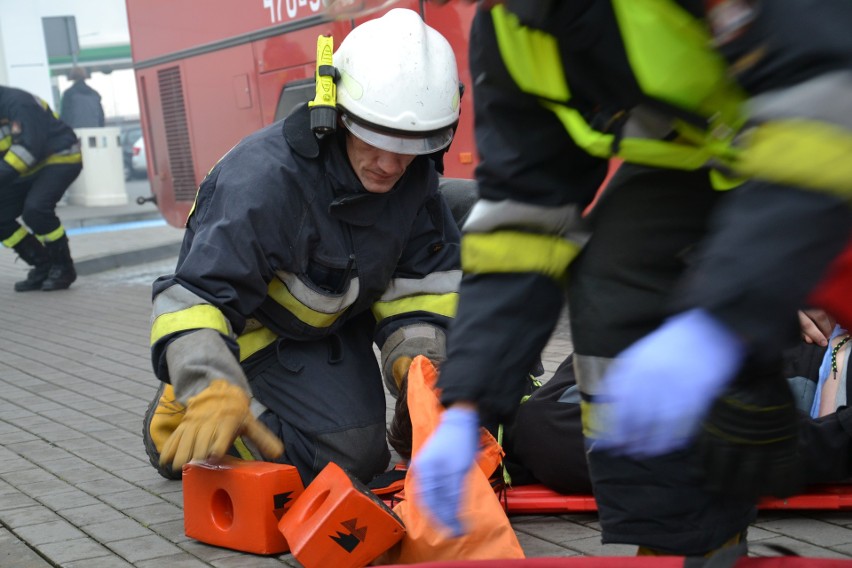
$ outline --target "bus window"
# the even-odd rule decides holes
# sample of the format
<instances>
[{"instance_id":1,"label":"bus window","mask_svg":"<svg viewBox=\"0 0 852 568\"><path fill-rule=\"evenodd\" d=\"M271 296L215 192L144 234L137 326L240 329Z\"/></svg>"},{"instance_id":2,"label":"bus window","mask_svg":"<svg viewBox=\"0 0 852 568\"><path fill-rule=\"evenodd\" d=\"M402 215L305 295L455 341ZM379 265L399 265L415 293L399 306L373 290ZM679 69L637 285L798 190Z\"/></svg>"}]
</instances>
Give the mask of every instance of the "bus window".
<instances>
[{"instance_id":1,"label":"bus window","mask_svg":"<svg viewBox=\"0 0 852 568\"><path fill-rule=\"evenodd\" d=\"M315 83L313 78L307 80L295 81L285 85L281 93L276 109L274 120L277 121L287 116L295 107L301 103L313 100L315 93Z\"/></svg>"}]
</instances>

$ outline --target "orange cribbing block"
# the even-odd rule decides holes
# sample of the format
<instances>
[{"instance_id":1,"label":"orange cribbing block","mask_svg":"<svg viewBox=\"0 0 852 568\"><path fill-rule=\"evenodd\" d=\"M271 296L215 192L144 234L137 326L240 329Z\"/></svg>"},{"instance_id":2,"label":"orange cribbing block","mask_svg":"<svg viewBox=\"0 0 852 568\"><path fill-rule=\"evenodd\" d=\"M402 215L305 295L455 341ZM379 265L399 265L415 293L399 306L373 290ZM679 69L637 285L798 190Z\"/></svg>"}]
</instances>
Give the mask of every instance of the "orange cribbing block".
<instances>
[{"instance_id":1,"label":"orange cribbing block","mask_svg":"<svg viewBox=\"0 0 852 568\"><path fill-rule=\"evenodd\" d=\"M306 568L359 568L367 565L398 542L404 535L405 529L401 520L376 496L365 486L334 463L329 463L308 486L302 495L286 513L277 526L290 545L290 550L296 560Z\"/></svg>"},{"instance_id":2,"label":"orange cribbing block","mask_svg":"<svg viewBox=\"0 0 852 568\"><path fill-rule=\"evenodd\" d=\"M286 540L278 529L278 522L305 488L294 466L257 461L246 461L227 456L217 464L191 463L183 467L184 526L186 535L204 543L256 554L275 554L286 552L289 548Z\"/></svg>"}]
</instances>

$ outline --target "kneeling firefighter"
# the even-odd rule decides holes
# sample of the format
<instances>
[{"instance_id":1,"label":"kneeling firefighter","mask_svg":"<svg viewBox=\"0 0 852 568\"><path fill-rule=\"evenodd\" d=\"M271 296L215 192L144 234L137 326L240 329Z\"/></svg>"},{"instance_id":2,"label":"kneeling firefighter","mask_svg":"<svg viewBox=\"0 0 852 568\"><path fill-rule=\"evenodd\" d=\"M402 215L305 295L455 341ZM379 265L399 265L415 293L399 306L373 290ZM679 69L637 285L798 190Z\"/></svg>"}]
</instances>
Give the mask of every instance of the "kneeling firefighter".
<instances>
[{"instance_id":1,"label":"kneeling firefighter","mask_svg":"<svg viewBox=\"0 0 852 568\"><path fill-rule=\"evenodd\" d=\"M46 102L23 90L0 85L0 191L0 241L5 246L13 249L31 268L26 279L15 283L15 291L48 290L67 289L77 278L65 230L55 211L57 203L82 170L82 158L79 140L72 129L56 117ZM27 227L18 222L19 216Z\"/></svg>"},{"instance_id":2,"label":"kneeling firefighter","mask_svg":"<svg viewBox=\"0 0 852 568\"><path fill-rule=\"evenodd\" d=\"M393 366L421 354L440 361L444 353L444 331L455 310L460 273L459 232L446 201L439 192L436 164L450 143L458 120L460 89L455 58L448 42L411 10L396 9L351 31L334 54L331 37L318 38L317 99L242 140L217 163L200 185L174 273L158 278L153 287L152 361L161 386L144 419L144 441L151 462L165 478L179 478L182 465L192 460L215 459L235 448L244 457L264 457L296 466L306 485L331 461L366 483L388 466L390 455L385 438L386 406L382 377L393 395L398 393ZM372 346L381 349L378 362Z\"/></svg>"}]
</instances>

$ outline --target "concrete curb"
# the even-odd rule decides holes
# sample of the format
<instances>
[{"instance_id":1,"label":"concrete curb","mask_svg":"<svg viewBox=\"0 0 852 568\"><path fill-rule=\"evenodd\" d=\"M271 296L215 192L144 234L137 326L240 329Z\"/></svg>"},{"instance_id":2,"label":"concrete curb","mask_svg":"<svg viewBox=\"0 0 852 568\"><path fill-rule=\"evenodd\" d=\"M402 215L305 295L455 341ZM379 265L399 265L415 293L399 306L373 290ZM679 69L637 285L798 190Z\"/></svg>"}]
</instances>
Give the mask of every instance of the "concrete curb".
<instances>
[{"instance_id":1,"label":"concrete curb","mask_svg":"<svg viewBox=\"0 0 852 568\"><path fill-rule=\"evenodd\" d=\"M90 275L109 270L153 262L177 256L181 247L181 242L175 242L145 249L135 250L75 261L75 267L78 275Z\"/></svg>"},{"instance_id":2,"label":"concrete curb","mask_svg":"<svg viewBox=\"0 0 852 568\"><path fill-rule=\"evenodd\" d=\"M64 227L67 229L77 229L87 227L110 225L120 223L159 219L163 219L162 215L157 209L130 213L122 212L113 214L108 212L98 216L74 217L63 215L63 211L58 211Z\"/></svg>"}]
</instances>

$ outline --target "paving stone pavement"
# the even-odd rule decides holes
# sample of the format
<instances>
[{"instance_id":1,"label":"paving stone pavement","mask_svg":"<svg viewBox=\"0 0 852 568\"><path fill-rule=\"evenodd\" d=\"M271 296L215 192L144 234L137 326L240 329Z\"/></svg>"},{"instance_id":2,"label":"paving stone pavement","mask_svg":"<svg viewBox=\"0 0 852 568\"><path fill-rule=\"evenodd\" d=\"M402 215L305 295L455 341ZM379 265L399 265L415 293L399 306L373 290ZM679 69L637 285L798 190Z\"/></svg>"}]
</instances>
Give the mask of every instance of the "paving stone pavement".
<instances>
[{"instance_id":1,"label":"paving stone pavement","mask_svg":"<svg viewBox=\"0 0 852 568\"><path fill-rule=\"evenodd\" d=\"M66 291L14 293L12 283L25 275L27 268L8 251L0 251L0 478L0 568L38 568L60 566L70 568L254 567L299 566L291 555L258 556L206 545L184 536L181 483L162 479L148 464L141 441L142 416L157 387L149 357L150 281L174 265L174 256L163 258L162 247L177 247L182 231L160 224L123 223L120 216L109 219L110 225L91 232L75 231L67 209L72 251L81 265L94 267ZM778 544L812 557L852 558L852 511L762 512L749 533L752 555L774 555L767 545ZM513 516L512 523L528 557L633 556L634 546L601 545L599 523L593 513ZM547 378L572 347L565 323L561 324L543 356ZM73 210L78 219L86 218L86 211ZM92 210L89 217L103 214Z\"/></svg>"}]
</instances>

